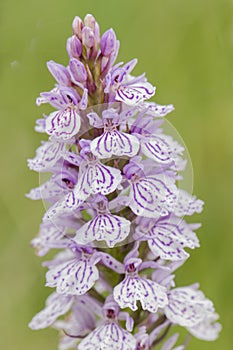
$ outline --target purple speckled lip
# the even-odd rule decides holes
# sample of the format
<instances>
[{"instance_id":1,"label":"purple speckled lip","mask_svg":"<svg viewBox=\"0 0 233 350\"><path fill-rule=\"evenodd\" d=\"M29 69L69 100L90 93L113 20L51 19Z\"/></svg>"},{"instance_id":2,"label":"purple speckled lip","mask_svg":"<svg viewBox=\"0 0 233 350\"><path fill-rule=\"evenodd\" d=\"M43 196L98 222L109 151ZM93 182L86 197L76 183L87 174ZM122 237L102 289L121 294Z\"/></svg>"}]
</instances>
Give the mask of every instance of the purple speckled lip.
<instances>
[{"instance_id":1,"label":"purple speckled lip","mask_svg":"<svg viewBox=\"0 0 233 350\"><path fill-rule=\"evenodd\" d=\"M148 82L145 74L134 76L132 72L137 63L137 58L125 63L115 63L120 45L113 29L108 29L101 37L99 25L93 16L88 13L83 20L76 16L72 24L72 36L67 40L68 66L51 61L46 66L56 81L51 91L41 93L36 102L38 106L47 103L54 108L53 112L37 121L35 129L49 138L37 149L35 158L27 160L29 168L40 173L40 180L48 173L52 176L26 196L34 200L42 199L46 210L38 235L30 242L38 255L43 257L54 248L57 252L53 259L42 263L48 270L46 274L46 286L57 289L48 298L44 309L34 316L29 325L31 329L41 329L51 326L62 332L59 348L65 350L76 348L80 350L151 350L158 344L162 350L185 350L187 341L175 347L179 334L175 334L164 341L173 325L185 327L189 333L200 339L211 341L216 339L221 329L213 304L198 288L197 284L185 287L175 287L174 272L190 257L190 252L185 250L199 247L199 241L195 232L201 225L186 222L185 217L202 212L203 202L192 195L192 170L185 145L179 135L164 117L175 109L172 104L162 105L148 101L155 93L156 88Z\"/></svg>"}]
</instances>

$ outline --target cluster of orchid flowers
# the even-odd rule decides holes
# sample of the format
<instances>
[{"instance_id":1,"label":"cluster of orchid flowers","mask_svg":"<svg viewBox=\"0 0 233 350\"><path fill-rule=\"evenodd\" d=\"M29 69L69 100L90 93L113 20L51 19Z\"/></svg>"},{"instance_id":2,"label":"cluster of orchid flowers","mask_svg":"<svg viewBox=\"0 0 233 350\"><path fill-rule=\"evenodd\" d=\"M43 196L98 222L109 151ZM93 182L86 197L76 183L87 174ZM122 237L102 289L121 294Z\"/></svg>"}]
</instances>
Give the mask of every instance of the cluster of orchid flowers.
<instances>
[{"instance_id":1,"label":"cluster of orchid flowers","mask_svg":"<svg viewBox=\"0 0 233 350\"><path fill-rule=\"evenodd\" d=\"M47 65L57 84L51 91L41 93L36 104L48 103L57 110L37 121L36 131L48 134L50 138L37 149L36 156L28 161L29 168L40 173L48 172L52 174L51 178L39 187L30 191L28 197L34 200L41 199L50 204L41 224L38 236L31 241L39 256L43 256L52 249L62 249L53 260L42 263L48 268L45 285L57 289L47 299L45 308L34 317L30 323L31 329L40 329L51 326L59 330L61 334L59 350L75 349L82 350L146 350L153 349L162 344L162 350L184 350L187 342L175 347L179 334L175 333L165 339L173 324L185 327L190 334L200 339L211 341L216 339L221 328L212 303L198 288L198 284L176 288L174 281L174 271L184 263L189 256L185 248L195 249L200 244L194 231L201 225L188 223L182 218L202 211L203 202L185 191L176 187L186 164L182 157L184 148L170 136L165 134L162 128L163 118L174 109L172 105L161 105L146 101L154 95L155 89L146 79L144 74L137 77L130 75L138 60L115 64L120 44L113 30L107 30L101 37L98 24L92 15L87 15L83 21L77 16L72 23L73 35L66 41L70 64L66 67L50 60Z\"/></svg>"}]
</instances>

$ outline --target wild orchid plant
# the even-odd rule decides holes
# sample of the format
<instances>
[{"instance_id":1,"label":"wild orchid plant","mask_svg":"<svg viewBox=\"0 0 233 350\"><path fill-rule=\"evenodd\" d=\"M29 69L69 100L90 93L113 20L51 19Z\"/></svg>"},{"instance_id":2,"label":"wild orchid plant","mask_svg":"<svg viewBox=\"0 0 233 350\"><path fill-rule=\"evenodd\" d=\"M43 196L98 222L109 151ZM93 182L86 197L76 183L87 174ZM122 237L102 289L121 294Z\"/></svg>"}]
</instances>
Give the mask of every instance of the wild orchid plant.
<instances>
[{"instance_id":1,"label":"wild orchid plant","mask_svg":"<svg viewBox=\"0 0 233 350\"><path fill-rule=\"evenodd\" d=\"M57 84L51 91L41 93L37 105L48 103L55 108L54 112L37 121L36 131L48 134L50 138L37 149L35 158L28 160L29 168L40 173L48 172L52 174L51 178L39 187L32 190L27 196L34 200L42 199L50 205L44 216L38 236L31 241L39 256L44 256L51 248L62 249L53 260L42 263L48 268L45 285L57 289L47 299L45 308L34 317L30 323L31 329L40 329L51 326L59 330L61 334L59 349L63 350L76 348L80 350L147 350L159 347L163 350L179 350L187 348L187 338L182 345L174 347L179 334L172 332L172 326L177 325L185 327L189 334L203 340L212 341L216 339L221 328L212 303L198 288L198 284L175 288L174 271L184 263L189 256L185 248L195 249L200 244L194 231L201 225L188 223L182 218L202 211L203 202L177 186L186 163L182 158L184 148L161 128L165 116L174 109L172 105L161 105L146 101L154 95L155 89L147 80L144 74L136 77L130 74L138 61L134 59L126 64L115 63L120 45L112 28L100 36L99 26L94 17L88 14L83 21L77 16L72 23L73 35L66 41L70 64L66 67L51 60L47 65ZM164 340L170 331L169 339Z\"/></svg>"}]
</instances>

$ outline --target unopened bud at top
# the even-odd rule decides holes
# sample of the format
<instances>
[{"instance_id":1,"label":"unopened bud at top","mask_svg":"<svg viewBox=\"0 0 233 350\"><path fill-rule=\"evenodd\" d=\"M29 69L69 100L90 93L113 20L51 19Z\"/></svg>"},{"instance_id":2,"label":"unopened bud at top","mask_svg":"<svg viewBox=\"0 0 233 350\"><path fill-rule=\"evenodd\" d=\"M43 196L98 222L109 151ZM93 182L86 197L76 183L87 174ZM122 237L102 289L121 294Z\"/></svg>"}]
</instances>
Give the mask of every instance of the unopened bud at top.
<instances>
[{"instance_id":1,"label":"unopened bud at top","mask_svg":"<svg viewBox=\"0 0 233 350\"><path fill-rule=\"evenodd\" d=\"M96 21L93 15L89 14L87 14L84 19L84 25L90 28L94 31L95 27L95 25Z\"/></svg>"},{"instance_id":2,"label":"unopened bud at top","mask_svg":"<svg viewBox=\"0 0 233 350\"><path fill-rule=\"evenodd\" d=\"M76 16L73 21L72 26L73 31L74 35L77 35L80 40L82 36L83 23L81 18L77 16Z\"/></svg>"},{"instance_id":3,"label":"unopened bud at top","mask_svg":"<svg viewBox=\"0 0 233 350\"><path fill-rule=\"evenodd\" d=\"M101 38L100 42L100 46L101 52L104 56L108 56L115 50L116 46L116 37L115 33L113 29L110 29L106 31Z\"/></svg>"},{"instance_id":4,"label":"unopened bud at top","mask_svg":"<svg viewBox=\"0 0 233 350\"><path fill-rule=\"evenodd\" d=\"M92 48L94 46L95 40L94 33L92 29L88 27L84 27L82 31L82 41L83 45L87 48Z\"/></svg>"},{"instance_id":5,"label":"unopened bud at top","mask_svg":"<svg viewBox=\"0 0 233 350\"><path fill-rule=\"evenodd\" d=\"M68 39L67 42L67 50L69 57L73 57L78 58L81 56L82 52L82 44L80 40L79 40L77 36L74 35Z\"/></svg>"}]
</instances>

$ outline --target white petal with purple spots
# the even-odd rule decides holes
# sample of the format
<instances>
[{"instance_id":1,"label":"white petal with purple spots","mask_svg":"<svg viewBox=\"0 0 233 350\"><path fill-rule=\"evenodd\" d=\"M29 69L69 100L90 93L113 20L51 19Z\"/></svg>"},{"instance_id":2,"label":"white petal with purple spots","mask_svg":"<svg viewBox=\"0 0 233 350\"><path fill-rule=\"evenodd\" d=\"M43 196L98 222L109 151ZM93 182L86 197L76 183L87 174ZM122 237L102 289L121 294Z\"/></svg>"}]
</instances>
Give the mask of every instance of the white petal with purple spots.
<instances>
[{"instance_id":1,"label":"white petal with purple spots","mask_svg":"<svg viewBox=\"0 0 233 350\"><path fill-rule=\"evenodd\" d=\"M145 102L141 104L140 103L139 109L146 112L146 114L150 115L154 117L163 117L174 110L174 106L172 104L166 105L160 105L153 102Z\"/></svg>"},{"instance_id":2,"label":"white petal with purple spots","mask_svg":"<svg viewBox=\"0 0 233 350\"><path fill-rule=\"evenodd\" d=\"M110 214L99 214L97 217L84 225L76 232L76 236L74 238L75 241L80 244L83 244L91 242L95 240L100 241L105 240L108 246L112 247L119 242L123 240L128 236L130 229L130 221L129 221L122 217Z\"/></svg>"},{"instance_id":3,"label":"white petal with purple spots","mask_svg":"<svg viewBox=\"0 0 233 350\"><path fill-rule=\"evenodd\" d=\"M148 138L142 139L141 150L144 155L160 164L169 164L179 159L179 156L184 150L179 144L170 137L169 137L165 135L161 136L153 136L152 138Z\"/></svg>"},{"instance_id":4,"label":"white petal with purple spots","mask_svg":"<svg viewBox=\"0 0 233 350\"><path fill-rule=\"evenodd\" d=\"M124 102L128 105L134 105L138 104L143 101L150 98L154 95L155 91L155 89L150 83L146 82L142 82L140 83L129 85L121 85L116 92L116 97L114 98L118 101Z\"/></svg>"},{"instance_id":5,"label":"white petal with purple spots","mask_svg":"<svg viewBox=\"0 0 233 350\"><path fill-rule=\"evenodd\" d=\"M63 153L65 150L65 146L63 143L53 142L45 142L37 149L35 158L33 159L29 159L28 162L29 169L40 172L47 171L61 158Z\"/></svg>"},{"instance_id":6,"label":"white petal with purple spots","mask_svg":"<svg viewBox=\"0 0 233 350\"><path fill-rule=\"evenodd\" d=\"M195 213L199 213L202 211L204 202L202 200L198 199L194 196L185 191L180 189L177 196L177 201L173 211L175 215L181 217L187 215L192 215Z\"/></svg>"},{"instance_id":7,"label":"white petal with purple spots","mask_svg":"<svg viewBox=\"0 0 233 350\"><path fill-rule=\"evenodd\" d=\"M69 107L64 110L57 111L52 113L48 116L46 120L46 124L45 128L47 133L53 138L57 139L68 140L72 138L72 136L76 135L78 132L80 128L80 117L78 113L76 112L74 108L69 108Z\"/></svg>"},{"instance_id":8,"label":"white petal with purple spots","mask_svg":"<svg viewBox=\"0 0 233 350\"><path fill-rule=\"evenodd\" d=\"M164 307L168 302L166 292L166 288L160 285L153 281L137 276L134 277L130 276L126 276L124 280L114 288L114 293L113 291L114 298L121 308L130 307L133 311L137 310L137 303L138 299L141 302L143 310L148 310L149 312L156 313L159 307Z\"/></svg>"},{"instance_id":9,"label":"white petal with purple spots","mask_svg":"<svg viewBox=\"0 0 233 350\"><path fill-rule=\"evenodd\" d=\"M203 321L196 325L192 327L187 328L190 333L197 338L202 340L211 341L215 341L218 337L222 327L220 323L216 322L217 321L219 317L216 313L212 313L212 314L207 315L205 319Z\"/></svg>"},{"instance_id":10,"label":"white petal with purple spots","mask_svg":"<svg viewBox=\"0 0 233 350\"><path fill-rule=\"evenodd\" d=\"M213 312L213 305L211 301L205 297L201 291L197 291L189 287L182 287L171 290L168 294L169 303L164 309L165 314L168 319L174 323L187 327L192 327L203 321L208 313Z\"/></svg>"},{"instance_id":11,"label":"white petal with purple spots","mask_svg":"<svg viewBox=\"0 0 233 350\"><path fill-rule=\"evenodd\" d=\"M100 193L101 194L106 195L116 190L117 186L121 183L122 178L120 170L105 165L100 163L96 163L94 164L90 164L86 170L85 170L77 184L74 190L78 197L82 199L86 199L90 194L96 194Z\"/></svg>"},{"instance_id":12,"label":"white petal with purple spots","mask_svg":"<svg viewBox=\"0 0 233 350\"><path fill-rule=\"evenodd\" d=\"M85 294L88 290L92 288L99 276L98 270L95 265L90 265L90 259L84 257L79 259L77 258L71 260L67 262L61 264L50 269L46 274L46 286L53 287L57 287L57 293L67 295L81 295Z\"/></svg>"},{"instance_id":13,"label":"white petal with purple spots","mask_svg":"<svg viewBox=\"0 0 233 350\"><path fill-rule=\"evenodd\" d=\"M164 176L159 175L157 176L150 176L133 181L131 185L130 196L130 202L129 206L136 215L154 218L156 214L163 216L167 215L173 208L174 204L176 201L176 194L177 190L175 185L169 178Z\"/></svg>"},{"instance_id":14,"label":"white petal with purple spots","mask_svg":"<svg viewBox=\"0 0 233 350\"><path fill-rule=\"evenodd\" d=\"M100 159L105 158L109 158L113 155L120 156L127 156L131 157L137 154L139 147L139 140L134 136L126 133L120 132L118 130L109 131L105 132L100 136L96 138L92 141L90 146L92 153Z\"/></svg>"},{"instance_id":15,"label":"white petal with purple spots","mask_svg":"<svg viewBox=\"0 0 233 350\"><path fill-rule=\"evenodd\" d=\"M78 350L111 350L109 349L116 350L135 350L136 343L136 339L127 331L122 328L115 322L110 322L110 321L97 328L85 338L81 342L78 346Z\"/></svg>"},{"instance_id":16,"label":"white petal with purple spots","mask_svg":"<svg viewBox=\"0 0 233 350\"><path fill-rule=\"evenodd\" d=\"M29 327L34 330L46 328L47 327L54 323L57 318L58 317L64 314L69 311L73 302L72 296L68 296L60 295L54 292L48 298L46 302L46 307L36 315L34 316L32 320L29 324Z\"/></svg>"}]
</instances>

